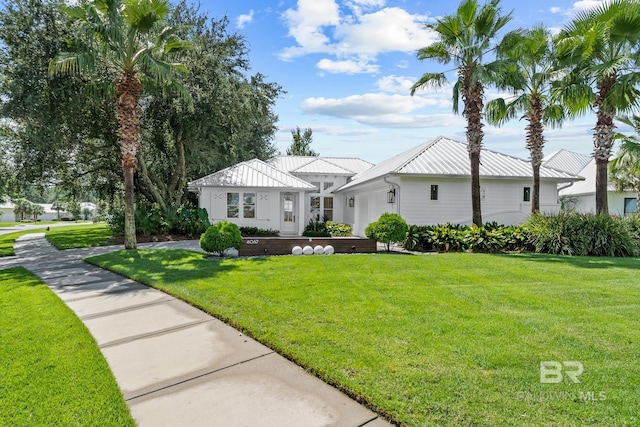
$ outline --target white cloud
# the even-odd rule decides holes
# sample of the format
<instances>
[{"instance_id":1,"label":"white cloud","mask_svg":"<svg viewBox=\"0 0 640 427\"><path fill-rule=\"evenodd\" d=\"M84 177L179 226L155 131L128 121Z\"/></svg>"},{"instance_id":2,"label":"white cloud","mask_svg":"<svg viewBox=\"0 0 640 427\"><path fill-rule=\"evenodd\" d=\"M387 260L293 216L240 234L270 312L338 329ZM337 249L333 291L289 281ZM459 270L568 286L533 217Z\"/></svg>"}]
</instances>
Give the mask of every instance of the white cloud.
<instances>
[{"instance_id":1,"label":"white cloud","mask_svg":"<svg viewBox=\"0 0 640 427\"><path fill-rule=\"evenodd\" d=\"M412 52L437 40L435 34L423 26L428 17L421 15L413 15L403 9L396 7L382 7L387 3L383 0L353 0L346 2L346 7L341 10L335 0L298 0L296 9L288 9L282 16L289 30L289 35L295 39L296 45L290 46L282 50L279 55L282 60L290 60L297 57L315 53L321 53L335 56L335 60L326 58L318 62L318 66L329 72L361 73L363 72L374 73L378 72L378 67L371 64L376 61L377 55L387 52ZM400 63L399 67L407 67L406 63Z\"/></svg>"},{"instance_id":2,"label":"white cloud","mask_svg":"<svg viewBox=\"0 0 640 427\"><path fill-rule=\"evenodd\" d=\"M390 114L374 117L365 116L353 118L360 123L373 125L377 127L396 128L400 129L417 128L427 128L455 126L462 127L466 125L465 120L460 116L452 114L409 115Z\"/></svg>"},{"instance_id":3,"label":"white cloud","mask_svg":"<svg viewBox=\"0 0 640 427\"><path fill-rule=\"evenodd\" d=\"M390 92L397 93L406 94L410 93L411 88L413 84L417 81L417 78L411 77L390 75L380 78L376 83L379 89L385 92Z\"/></svg>"},{"instance_id":4,"label":"white cloud","mask_svg":"<svg viewBox=\"0 0 640 427\"><path fill-rule=\"evenodd\" d=\"M573 3L571 7L566 8L556 7L552 7L548 10L554 14L558 14L562 13L568 17L573 18L577 12L588 10L601 5L607 0L582 0Z\"/></svg>"},{"instance_id":5,"label":"white cloud","mask_svg":"<svg viewBox=\"0 0 640 427\"><path fill-rule=\"evenodd\" d=\"M301 106L302 110L306 112L343 118L350 118L366 116L379 116L387 114L400 113L407 113L431 104L432 102L426 98L422 97L414 97L395 94L391 95L382 93L371 93L362 95L353 95L343 98L309 98L304 101Z\"/></svg>"},{"instance_id":6,"label":"white cloud","mask_svg":"<svg viewBox=\"0 0 640 427\"><path fill-rule=\"evenodd\" d=\"M396 7L392 7L359 16L358 21L352 24L339 26L336 30L335 37L340 40L338 44L338 52L375 55L380 53L393 51L412 52L437 40L434 33L425 29L424 24L426 17L413 15L402 9Z\"/></svg>"},{"instance_id":7,"label":"white cloud","mask_svg":"<svg viewBox=\"0 0 640 427\"><path fill-rule=\"evenodd\" d=\"M563 10L559 7L552 7L548 10L552 13L555 14L561 13L562 11Z\"/></svg>"},{"instance_id":8,"label":"white cloud","mask_svg":"<svg viewBox=\"0 0 640 427\"><path fill-rule=\"evenodd\" d=\"M246 24L250 23L253 21L254 11L252 8L249 13L250 14L243 14L238 17L236 23L237 28L242 29L244 28Z\"/></svg>"},{"instance_id":9,"label":"white cloud","mask_svg":"<svg viewBox=\"0 0 640 427\"><path fill-rule=\"evenodd\" d=\"M335 74L339 73L352 74L366 73L370 74L374 74L378 72L380 66L369 63L367 60L362 59L357 61L352 60L334 61L326 58L321 60L317 63L317 67L321 70Z\"/></svg>"}]
</instances>

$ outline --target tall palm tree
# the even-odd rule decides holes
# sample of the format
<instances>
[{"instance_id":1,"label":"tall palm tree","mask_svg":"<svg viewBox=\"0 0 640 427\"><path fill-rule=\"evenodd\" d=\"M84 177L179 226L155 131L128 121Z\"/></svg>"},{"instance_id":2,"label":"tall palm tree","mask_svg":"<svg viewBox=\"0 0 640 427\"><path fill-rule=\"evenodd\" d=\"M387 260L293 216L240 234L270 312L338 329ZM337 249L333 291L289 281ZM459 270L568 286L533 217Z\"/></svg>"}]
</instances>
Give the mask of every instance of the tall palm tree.
<instances>
[{"instance_id":1,"label":"tall palm tree","mask_svg":"<svg viewBox=\"0 0 640 427\"><path fill-rule=\"evenodd\" d=\"M619 191L631 190L636 192L636 205L640 208L640 116L627 117L617 117L616 119L634 128L636 134L631 136L616 134L616 139L620 139L622 143L617 154L609 163L609 170L611 174L611 180Z\"/></svg>"},{"instance_id":2,"label":"tall palm tree","mask_svg":"<svg viewBox=\"0 0 640 427\"><path fill-rule=\"evenodd\" d=\"M541 25L528 30L516 30L506 35L497 50L498 66L494 82L499 88L509 90L514 96L508 100L500 97L489 102L486 107L486 118L490 124L501 125L519 116L527 121L526 145L530 152L533 177L533 186L531 212L540 211L540 168L543 158L544 126L559 126L564 118L564 108L553 100L551 94L551 83L557 76L558 72L555 64L551 33Z\"/></svg>"},{"instance_id":3,"label":"tall palm tree","mask_svg":"<svg viewBox=\"0 0 640 427\"><path fill-rule=\"evenodd\" d=\"M499 0L491 0L480 7L478 0L463 0L458 7L455 14L445 16L437 20L436 24L426 24L426 28L436 32L439 37L439 41L420 49L417 54L419 60L431 59L445 65L451 63L457 68L457 80L453 87L453 109L457 114L460 97L464 104L463 116L467 119L466 139L470 160L472 211L473 223L482 227L480 184L479 172L483 133L482 115L484 104L484 84L490 81L490 75L483 61L485 55L493 49L497 34L511 19L511 13L505 16L500 13ZM430 72L423 75L411 88L412 95L420 88L445 86L448 81L444 72Z\"/></svg>"},{"instance_id":4,"label":"tall palm tree","mask_svg":"<svg viewBox=\"0 0 640 427\"><path fill-rule=\"evenodd\" d=\"M608 174L608 164L614 144L614 115L637 108L640 92L636 87L640 81L638 43L640 39L640 0L610 0L588 11L581 12L562 30L557 39L558 57L562 63L571 68L565 79L558 82L557 90L568 107L577 113L594 110L597 118L593 136L596 167L596 213L608 213L607 188Z\"/></svg>"},{"instance_id":5,"label":"tall palm tree","mask_svg":"<svg viewBox=\"0 0 640 427\"><path fill-rule=\"evenodd\" d=\"M167 62L166 55L184 48L184 44L174 37L177 28L166 26L165 22L170 10L168 0L95 0L83 1L78 5L65 8L71 17L75 18L80 24L80 29L91 43L98 45L99 49L77 43L81 47L75 52L60 52L50 63L50 73L94 73L94 64L98 61L103 61L108 68L116 70L112 82L115 87L115 110L119 126L117 132L121 150L125 189L125 226L124 245L126 249L136 249L136 241L134 211L134 175L136 168L136 158L140 142L140 120L142 109L139 101L143 88L140 76L145 76L160 82L169 81L176 70L185 70L181 64Z\"/></svg>"}]
</instances>

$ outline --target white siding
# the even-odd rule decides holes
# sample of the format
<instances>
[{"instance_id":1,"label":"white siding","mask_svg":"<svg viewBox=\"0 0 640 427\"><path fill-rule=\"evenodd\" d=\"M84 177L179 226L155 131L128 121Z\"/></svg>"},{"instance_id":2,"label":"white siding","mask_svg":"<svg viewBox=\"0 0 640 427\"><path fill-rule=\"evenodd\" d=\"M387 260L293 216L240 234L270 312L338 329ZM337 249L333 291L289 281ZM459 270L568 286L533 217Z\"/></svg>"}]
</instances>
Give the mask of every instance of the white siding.
<instances>
[{"instance_id":1,"label":"white siding","mask_svg":"<svg viewBox=\"0 0 640 427\"><path fill-rule=\"evenodd\" d=\"M393 183L396 189L396 202L392 204L387 203L387 193L391 187L389 183L378 180L366 187L358 189L356 193L356 225L353 232L363 237L366 225L378 219L381 214L387 212L399 213L411 225L429 225L446 223L463 224L472 224L470 179L415 177L395 177ZM509 225L523 223L530 213L532 203L523 201L524 187L532 187L531 180L491 179L481 180L482 208L483 222L495 221L501 224ZM557 212L560 206L557 200L556 182L543 181L541 185L541 209L546 212ZM438 200L430 200L431 185L438 185Z\"/></svg>"},{"instance_id":2,"label":"white siding","mask_svg":"<svg viewBox=\"0 0 640 427\"><path fill-rule=\"evenodd\" d=\"M608 205L609 213L612 215L624 216L624 198L636 198L636 193L627 191L625 192L617 192L609 191L607 196L608 198ZM565 196L565 198L574 200L574 203L568 203L569 207L573 206L576 211L582 213L595 213L596 209L595 198L595 193L576 196Z\"/></svg>"},{"instance_id":3,"label":"white siding","mask_svg":"<svg viewBox=\"0 0 640 427\"><path fill-rule=\"evenodd\" d=\"M251 188L210 188L204 187L199 198L199 206L207 210L210 222L216 222L226 219L240 226L248 226L275 229L279 229L280 213L279 199L280 195L280 191L276 190L265 191L261 189ZM239 193L242 200L242 193L256 193L256 218L242 218L242 209L241 207L240 218L227 218L227 193Z\"/></svg>"}]
</instances>

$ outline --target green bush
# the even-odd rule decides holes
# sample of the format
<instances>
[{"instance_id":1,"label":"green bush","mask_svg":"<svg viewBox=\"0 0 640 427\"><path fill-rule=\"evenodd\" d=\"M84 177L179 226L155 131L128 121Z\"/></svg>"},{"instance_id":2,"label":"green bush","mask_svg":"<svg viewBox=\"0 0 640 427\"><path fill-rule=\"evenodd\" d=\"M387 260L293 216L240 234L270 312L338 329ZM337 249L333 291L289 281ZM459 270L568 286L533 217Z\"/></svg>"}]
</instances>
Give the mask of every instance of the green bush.
<instances>
[{"instance_id":1,"label":"green bush","mask_svg":"<svg viewBox=\"0 0 640 427\"><path fill-rule=\"evenodd\" d=\"M496 252L502 250L505 246L506 242L506 238L503 227L478 227L474 225L472 227L462 232L462 243L466 249L476 252Z\"/></svg>"},{"instance_id":2,"label":"green bush","mask_svg":"<svg viewBox=\"0 0 640 427\"><path fill-rule=\"evenodd\" d=\"M239 249L242 242L242 237L238 226L226 220L222 220L210 226L200 238L200 246L205 252L216 254L223 256L226 250L232 248Z\"/></svg>"},{"instance_id":3,"label":"green bush","mask_svg":"<svg viewBox=\"0 0 640 427\"><path fill-rule=\"evenodd\" d=\"M386 246L386 250L390 252L390 247L392 243L401 242L405 241L407 232L409 228L404 219L399 214L383 213L377 221L370 224L365 228L365 236L382 243Z\"/></svg>"},{"instance_id":4,"label":"green bush","mask_svg":"<svg viewBox=\"0 0 640 427\"><path fill-rule=\"evenodd\" d=\"M256 227L239 227L240 232L243 237L250 237L271 236L276 237L280 235L279 230L265 229L260 228Z\"/></svg>"},{"instance_id":5,"label":"green bush","mask_svg":"<svg viewBox=\"0 0 640 427\"><path fill-rule=\"evenodd\" d=\"M347 237L352 235L352 227L346 224L336 223L328 220L325 224L327 230L332 237Z\"/></svg>"},{"instance_id":6,"label":"green bush","mask_svg":"<svg viewBox=\"0 0 640 427\"><path fill-rule=\"evenodd\" d=\"M331 235L327 229L327 223L323 222L310 220L308 224L305 227L303 234L303 236L314 237L330 237Z\"/></svg>"},{"instance_id":7,"label":"green bush","mask_svg":"<svg viewBox=\"0 0 640 427\"><path fill-rule=\"evenodd\" d=\"M528 236L528 241L536 252L564 255L591 256L634 256L640 253L640 246L632 227L623 220L617 219L607 215L581 214L573 212L562 212L555 215L543 215L539 213L532 214L524 225ZM631 224L634 220L629 220Z\"/></svg>"},{"instance_id":8,"label":"green bush","mask_svg":"<svg viewBox=\"0 0 640 427\"><path fill-rule=\"evenodd\" d=\"M196 209L180 208L176 211L167 210L163 212L160 208L153 206L141 206L135 210L136 233L142 235L175 234L196 238L206 231L210 224L206 209ZM120 235L124 234L124 211L120 210L109 218L108 223L111 230L114 235Z\"/></svg>"}]
</instances>

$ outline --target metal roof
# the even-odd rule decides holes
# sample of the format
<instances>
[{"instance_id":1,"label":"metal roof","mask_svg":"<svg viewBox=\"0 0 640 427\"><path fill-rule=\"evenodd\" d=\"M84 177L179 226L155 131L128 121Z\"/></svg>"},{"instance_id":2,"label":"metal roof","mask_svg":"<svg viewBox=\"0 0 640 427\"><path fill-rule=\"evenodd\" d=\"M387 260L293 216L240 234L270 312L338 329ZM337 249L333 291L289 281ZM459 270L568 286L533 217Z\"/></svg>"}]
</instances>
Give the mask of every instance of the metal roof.
<instances>
[{"instance_id":1,"label":"metal roof","mask_svg":"<svg viewBox=\"0 0 640 427\"><path fill-rule=\"evenodd\" d=\"M267 163L258 159L248 160L199 179L189 182L188 188L209 187L246 187L269 188L283 188L290 189L311 190L316 189L316 187L294 176L282 171Z\"/></svg>"},{"instance_id":2,"label":"metal roof","mask_svg":"<svg viewBox=\"0 0 640 427\"><path fill-rule=\"evenodd\" d=\"M596 164L595 159L592 158L591 160L578 174L584 178L584 180L579 182L575 182L559 190L559 196L595 194L596 170ZM615 187L609 178L608 183L608 191L616 191Z\"/></svg>"},{"instance_id":3,"label":"metal roof","mask_svg":"<svg viewBox=\"0 0 640 427\"><path fill-rule=\"evenodd\" d=\"M321 157L309 156L276 156L266 162L279 169L291 173L305 173L335 175L354 175L365 171L371 168L373 164L357 158Z\"/></svg>"},{"instance_id":4,"label":"metal roof","mask_svg":"<svg viewBox=\"0 0 640 427\"><path fill-rule=\"evenodd\" d=\"M579 172L585 168L593 158L590 156L562 149L551 154L543 159L543 166L566 172L579 175Z\"/></svg>"},{"instance_id":5,"label":"metal roof","mask_svg":"<svg viewBox=\"0 0 640 427\"><path fill-rule=\"evenodd\" d=\"M447 177L466 177L470 176L469 158L466 144L443 137L440 137L413 148L385 161L354 177L352 181L338 190L344 190L377 178L389 175L423 175ZM484 149L481 152L480 176L484 177L531 178L532 174L531 164L524 160L492 151ZM582 179L575 175L542 166L540 170L540 179L549 179L566 182Z\"/></svg>"}]
</instances>

